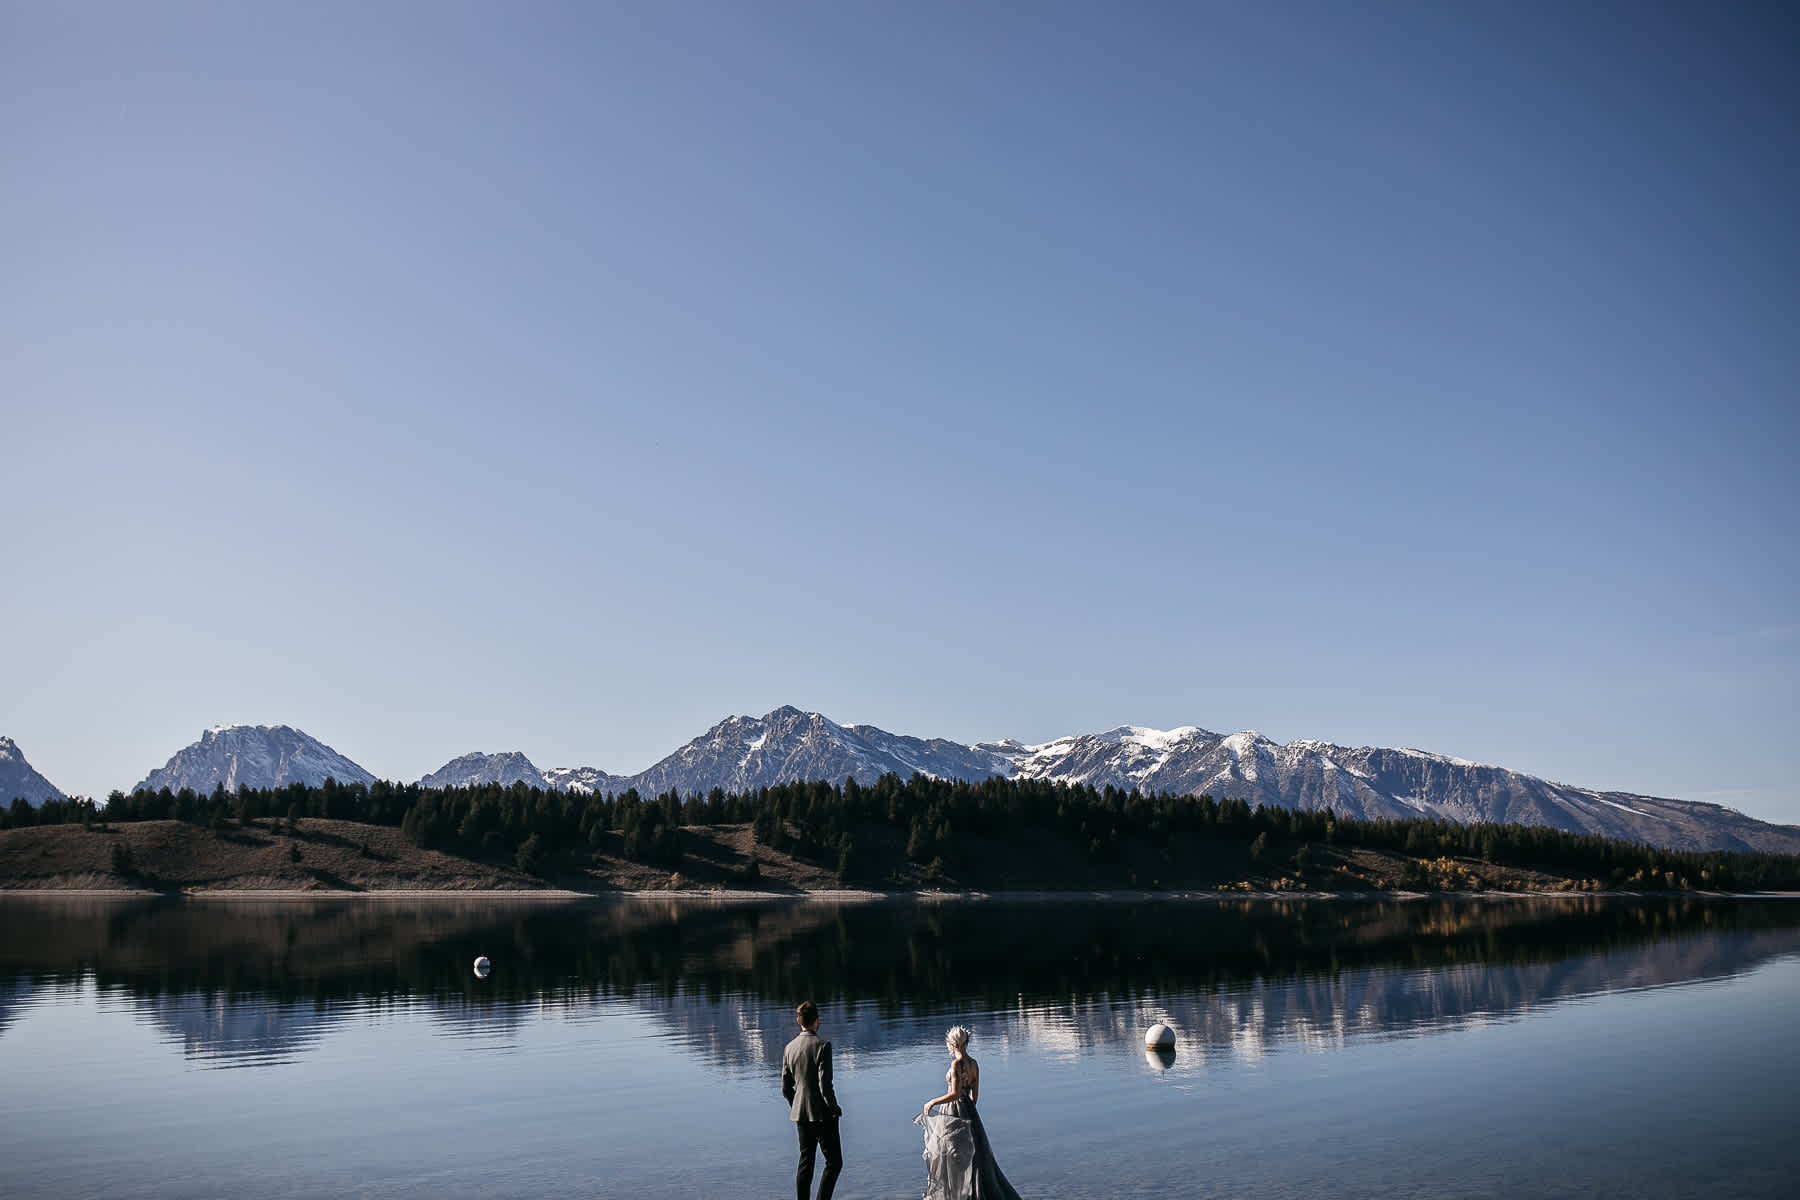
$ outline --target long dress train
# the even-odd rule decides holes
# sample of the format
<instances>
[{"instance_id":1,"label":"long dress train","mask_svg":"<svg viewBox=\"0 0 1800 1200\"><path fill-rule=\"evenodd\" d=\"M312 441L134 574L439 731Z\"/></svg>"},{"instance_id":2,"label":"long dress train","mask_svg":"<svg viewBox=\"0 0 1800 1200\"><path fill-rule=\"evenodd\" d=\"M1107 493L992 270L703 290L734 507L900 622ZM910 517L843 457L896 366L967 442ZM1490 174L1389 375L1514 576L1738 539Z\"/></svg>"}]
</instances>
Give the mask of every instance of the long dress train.
<instances>
[{"instance_id":1,"label":"long dress train","mask_svg":"<svg viewBox=\"0 0 1800 1200\"><path fill-rule=\"evenodd\" d=\"M1021 1200L997 1164L973 1100L963 1099L938 1105L931 1116L913 1118L924 1130L924 1157L927 1165L928 1181L924 1200Z\"/></svg>"}]
</instances>

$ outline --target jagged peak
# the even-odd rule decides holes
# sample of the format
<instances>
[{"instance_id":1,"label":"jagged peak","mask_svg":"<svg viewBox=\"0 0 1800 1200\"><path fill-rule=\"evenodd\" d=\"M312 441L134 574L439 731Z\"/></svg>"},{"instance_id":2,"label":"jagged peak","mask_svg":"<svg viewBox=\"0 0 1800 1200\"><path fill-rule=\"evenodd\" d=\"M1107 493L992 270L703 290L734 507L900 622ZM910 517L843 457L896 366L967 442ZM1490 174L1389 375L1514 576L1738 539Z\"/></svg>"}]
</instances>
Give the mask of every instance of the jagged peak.
<instances>
[{"instance_id":1,"label":"jagged peak","mask_svg":"<svg viewBox=\"0 0 1800 1200\"><path fill-rule=\"evenodd\" d=\"M465 768L488 765L505 765L516 766L521 765L533 771L539 770L531 759L520 750L491 752L473 751L454 757L432 774L440 774L455 768Z\"/></svg>"},{"instance_id":2,"label":"jagged peak","mask_svg":"<svg viewBox=\"0 0 1800 1200\"><path fill-rule=\"evenodd\" d=\"M818 713L802 710L791 705L782 705L759 716L739 714L724 718L709 729L703 738L746 727L764 729L806 721L822 722L835 728L842 728Z\"/></svg>"},{"instance_id":3,"label":"jagged peak","mask_svg":"<svg viewBox=\"0 0 1800 1200\"><path fill-rule=\"evenodd\" d=\"M285 724L230 723L211 726L204 730L199 740L202 744L210 742L222 736L237 734L255 734L276 736L289 735L310 741L318 740L298 728Z\"/></svg>"},{"instance_id":4,"label":"jagged peak","mask_svg":"<svg viewBox=\"0 0 1800 1200\"><path fill-rule=\"evenodd\" d=\"M791 705L782 705L759 718L745 717L738 719L766 730L788 727L798 727L804 729L819 729L829 732L841 732L858 727L842 725L815 711L803 710Z\"/></svg>"},{"instance_id":5,"label":"jagged peak","mask_svg":"<svg viewBox=\"0 0 1800 1200\"><path fill-rule=\"evenodd\" d=\"M452 759L436 770L422 777L419 783L434 786L462 786L469 782L512 782L520 779L534 785L546 781L546 775L520 750L493 752L473 751Z\"/></svg>"}]
</instances>

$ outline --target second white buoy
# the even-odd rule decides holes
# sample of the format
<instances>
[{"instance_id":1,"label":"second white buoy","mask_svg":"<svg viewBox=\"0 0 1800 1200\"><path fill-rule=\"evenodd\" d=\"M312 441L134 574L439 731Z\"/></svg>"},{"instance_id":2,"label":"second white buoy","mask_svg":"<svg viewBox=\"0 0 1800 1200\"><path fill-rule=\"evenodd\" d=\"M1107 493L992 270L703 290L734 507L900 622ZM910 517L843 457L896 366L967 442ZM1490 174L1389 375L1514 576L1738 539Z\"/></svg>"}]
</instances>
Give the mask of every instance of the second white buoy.
<instances>
[{"instance_id":1,"label":"second white buoy","mask_svg":"<svg viewBox=\"0 0 1800 1200\"><path fill-rule=\"evenodd\" d=\"M1175 1032L1167 1025L1160 1022L1151 1026L1145 1034L1145 1047L1153 1049L1172 1049L1175 1044Z\"/></svg>"},{"instance_id":2,"label":"second white buoy","mask_svg":"<svg viewBox=\"0 0 1800 1200\"><path fill-rule=\"evenodd\" d=\"M474 961L473 968L476 978L486 978L490 974L491 964L488 956L479 956Z\"/></svg>"}]
</instances>

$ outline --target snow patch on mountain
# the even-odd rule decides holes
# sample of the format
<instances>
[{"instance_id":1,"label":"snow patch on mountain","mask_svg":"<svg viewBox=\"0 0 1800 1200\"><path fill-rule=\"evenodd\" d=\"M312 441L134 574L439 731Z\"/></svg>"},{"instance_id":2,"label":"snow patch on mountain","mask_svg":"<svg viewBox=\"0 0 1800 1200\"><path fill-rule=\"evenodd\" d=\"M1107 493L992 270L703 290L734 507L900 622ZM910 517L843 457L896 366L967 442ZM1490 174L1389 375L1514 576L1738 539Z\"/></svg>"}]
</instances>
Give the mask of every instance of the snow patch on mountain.
<instances>
[{"instance_id":1,"label":"snow patch on mountain","mask_svg":"<svg viewBox=\"0 0 1800 1200\"><path fill-rule=\"evenodd\" d=\"M627 785L624 777L611 774L594 767L560 767L543 769L542 774L548 787L575 793L616 793L624 790Z\"/></svg>"},{"instance_id":2,"label":"snow patch on mountain","mask_svg":"<svg viewBox=\"0 0 1800 1200\"><path fill-rule=\"evenodd\" d=\"M1394 748L1393 753L1415 757L1465 768L1481 768L1495 770L1503 769L1475 761L1443 755L1408 747Z\"/></svg>"}]
</instances>

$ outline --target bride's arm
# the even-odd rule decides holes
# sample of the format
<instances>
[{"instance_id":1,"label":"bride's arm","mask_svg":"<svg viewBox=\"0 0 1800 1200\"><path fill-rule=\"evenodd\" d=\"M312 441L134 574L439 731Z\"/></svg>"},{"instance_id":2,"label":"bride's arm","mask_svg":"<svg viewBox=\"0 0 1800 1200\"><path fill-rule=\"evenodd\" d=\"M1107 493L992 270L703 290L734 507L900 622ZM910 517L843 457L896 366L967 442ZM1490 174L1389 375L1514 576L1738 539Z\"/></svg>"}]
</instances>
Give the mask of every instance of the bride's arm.
<instances>
[{"instance_id":1,"label":"bride's arm","mask_svg":"<svg viewBox=\"0 0 1800 1200\"><path fill-rule=\"evenodd\" d=\"M941 1096L927 1101L924 1106L924 1115L929 1115L932 1108L941 1103L949 1103L959 1099L958 1094L953 1090Z\"/></svg>"}]
</instances>

